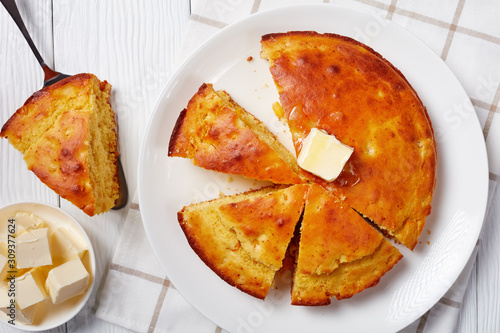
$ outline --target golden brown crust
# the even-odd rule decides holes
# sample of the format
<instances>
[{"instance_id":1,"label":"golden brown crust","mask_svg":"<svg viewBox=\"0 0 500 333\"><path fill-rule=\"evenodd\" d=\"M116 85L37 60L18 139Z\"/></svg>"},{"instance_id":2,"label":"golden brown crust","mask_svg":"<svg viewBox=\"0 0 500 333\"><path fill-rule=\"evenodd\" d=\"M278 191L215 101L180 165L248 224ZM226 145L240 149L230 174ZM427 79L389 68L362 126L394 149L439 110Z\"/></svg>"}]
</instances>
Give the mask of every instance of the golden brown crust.
<instances>
[{"instance_id":1,"label":"golden brown crust","mask_svg":"<svg viewBox=\"0 0 500 333\"><path fill-rule=\"evenodd\" d=\"M275 274L279 269L295 227L300 217L304 203L304 195L308 185L297 185L283 189L274 187L221 198L185 207L178 213L178 220L192 249L197 253L201 260L226 282L255 297L264 299L272 285ZM265 212L259 211L263 207L267 207Z\"/></svg>"},{"instance_id":2,"label":"golden brown crust","mask_svg":"<svg viewBox=\"0 0 500 333\"><path fill-rule=\"evenodd\" d=\"M395 265L401 256L398 250L387 242L379 233L370 226L354 211L348 206L339 201L332 193L315 184L311 186L306 199L306 205L302 221L298 256L294 274L292 290L292 305L329 305L332 295L339 299L349 298L367 288L376 285L382 276Z\"/></svg>"},{"instance_id":3,"label":"golden brown crust","mask_svg":"<svg viewBox=\"0 0 500 333\"><path fill-rule=\"evenodd\" d=\"M75 111L75 112L63 114L54 127L50 129L45 133L44 138L40 143L27 150L24 157L29 170L33 171L39 179L62 197L69 200L91 217L95 212L95 199L92 194L92 189L87 161L88 148L84 142L89 140L88 135L88 114Z\"/></svg>"},{"instance_id":4,"label":"golden brown crust","mask_svg":"<svg viewBox=\"0 0 500 333\"><path fill-rule=\"evenodd\" d=\"M218 237L214 235L208 235L211 230L205 228L200 224L196 223L192 223L193 217L187 217L182 210L178 214L178 219L189 244L193 250L206 265L228 284L250 295L263 300L266 296L272 283L270 278L270 274L263 274L259 271L259 267L247 266L232 262L228 266L216 263L219 261L225 264L222 254L220 252L221 248L217 246L209 248L204 238L213 238L214 242ZM236 252L236 256L240 254L238 249L225 248L225 252L232 251ZM252 279L247 277L251 274L255 276ZM188 218L191 222L187 223ZM199 222L200 218L195 220Z\"/></svg>"},{"instance_id":5,"label":"golden brown crust","mask_svg":"<svg viewBox=\"0 0 500 333\"><path fill-rule=\"evenodd\" d=\"M290 128L297 154L301 151L301 143L312 127L316 127L336 136L340 141L354 148L354 152L340 177L329 184L310 174L310 179L327 187L359 212L373 221L383 230L412 250L415 246L430 210L435 181L436 159L436 146L429 117L417 94L402 74L384 58L370 48L350 38L333 34L320 34L313 32L292 32L279 34L270 34L262 37L262 56L270 61L270 69L280 94L280 101Z\"/></svg>"},{"instance_id":6,"label":"golden brown crust","mask_svg":"<svg viewBox=\"0 0 500 333\"><path fill-rule=\"evenodd\" d=\"M292 168L264 141L241 119L235 109L239 112L245 112L231 100L222 100L225 94L221 92L216 93L213 89L211 84L203 84L198 91L189 102L187 108L182 111L177 121L169 143L169 156L190 158L195 165L208 169L231 174L242 175L248 178L262 180L268 180L275 183L294 184L303 183L304 179L294 172ZM269 131L268 135L273 136Z\"/></svg>"},{"instance_id":7,"label":"golden brown crust","mask_svg":"<svg viewBox=\"0 0 500 333\"><path fill-rule=\"evenodd\" d=\"M296 272L294 276L294 282L292 292L292 305L315 306L327 305L331 303L331 298L334 297L338 300L347 299L368 288L376 286L380 280L402 257L399 251L386 240L384 239L380 245L372 254L354 261L340 264L339 267L329 274L313 275Z\"/></svg>"},{"instance_id":8,"label":"golden brown crust","mask_svg":"<svg viewBox=\"0 0 500 333\"><path fill-rule=\"evenodd\" d=\"M229 229L234 231L242 247L256 260L276 270L281 267L289 243L293 235L294 230L303 210L305 194L310 185L295 185L286 189L255 198L233 202L220 206L221 222Z\"/></svg>"},{"instance_id":9,"label":"golden brown crust","mask_svg":"<svg viewBox=\"0 0 500 333\"><path fill-rule=\"evenodd\" d=\"M41 181L64 198L70 201L90 216L106 211L113 207L115 201L118 197L119 188L117 170L117 143L116 122L109 104L110 84L100 80L92 74L83 73L69 77L36 92L17 110L3 126L0 136L7 138L11 144L23 154L29 170L33 171Z\"/></svg>"},{"instance_id":10,"label":"golden brown crust","mask_svg":"<svg viewBox=\"0 0 500 333\"><path fill-rule=\"evenodd\" d=\"M329 274L341 263L355 260L370 254L378 247L383 240L383 236L366 223L360 216L347 205L343 203L330 192L315 183L307 193L306 207L301 228L301 235L299 251L299 271L310 274Z\"/></svg>"},{"instance_id":11,"label":"golden brown crust","mask_svg":"<svg viewBox=\"0 0 500 333\"><path fill-rule=\"evenodd\" d=\"M46 87L36 92L26 100L23 106L16 111L3 126L0 133L0 137L7 138L14 147L22 152L33 143L33 140L28 140L33 127L35 123L39 126L45 126L44 130L51 126L43 122L44 118L50 117L52 111L53 105L59 101L68 98L67 94L70 93L71 98L76 97L75 93L77 90L88 91L88 82L95 76L87 73L82 73L64 79L52 85Z\"/></svg>"},{"instance_id":12,"label":"golden brown crust","mask_svg":"<svg viewBox=\"0 0 500 333\"><path fill-rule=\"evenodd\" d=\"M187 109L183 109L179 115L177 119L172 132L170 141L169 143L168 156L172 156L180 154L180 149L188 149L179 147L186 147L187 143L181 142L187 138L182 134L182 126L186 117Z\"/></svg>"}]
</instances>

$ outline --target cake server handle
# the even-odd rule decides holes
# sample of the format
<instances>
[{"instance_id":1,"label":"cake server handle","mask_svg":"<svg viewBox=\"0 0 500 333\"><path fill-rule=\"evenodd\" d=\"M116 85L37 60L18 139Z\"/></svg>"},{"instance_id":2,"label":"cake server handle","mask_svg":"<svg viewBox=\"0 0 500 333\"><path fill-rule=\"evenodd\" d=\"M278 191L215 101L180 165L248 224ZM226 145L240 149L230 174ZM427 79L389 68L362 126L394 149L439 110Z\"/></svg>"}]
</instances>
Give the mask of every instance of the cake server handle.
<instances>
[{"instance_id":1,"label":"cake server handle","mask_svg":"<svg viewBox=\"0 0 500 333\"><path fill-rule=\"evenodd\" d=\"M33 42L29 33L26 28L17 6L14 0L0 0L3 5L14 21L20 30L27 42L44 72L44 87L70 76L65 74L60 73L53 70L47 65Z\"/></svg>"},{"instance_id":2,"label":"cake server handle","mask_svg":"<svg viewBox=\"0 0 500 333\"><path fill-rule=\"evenodd\" d=\"M0 0L0 1L12 18L22 33L44 72L44 81L43 88L70 76L53 70L47 65L37 49L28 32L14 0ZM115 205L112 209L117 210L126 206L128 199L128 189L122 165L120 160L120 156L117 157L117 169L119 184L119 198L116 200Z\"/></svg>"}]
</instances>

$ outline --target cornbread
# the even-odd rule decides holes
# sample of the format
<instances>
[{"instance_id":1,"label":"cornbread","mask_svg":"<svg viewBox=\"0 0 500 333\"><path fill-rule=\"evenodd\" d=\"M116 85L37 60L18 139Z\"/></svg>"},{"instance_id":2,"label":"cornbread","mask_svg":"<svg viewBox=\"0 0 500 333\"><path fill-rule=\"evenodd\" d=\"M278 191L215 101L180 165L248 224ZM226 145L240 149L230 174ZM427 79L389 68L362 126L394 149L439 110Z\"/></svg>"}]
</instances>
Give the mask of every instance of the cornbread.
<instances>
[{"instance_id":1,"label":"cornbread","mask_svg":"<svg viewBox=\"0 0 500 333\"><path fill-rule=\"evenodd\" d=\"M283 115L291 131L296 153L300 154L303 140L314 127L333 135L344 144L354 148L354 152L338 178L330 183L310 174L308 178L325 186L361 214L375 223L383 232L413 250L424 227L426 217L430 214L436 174L436 145L430 120L420 99L405 77L389 62L369 47L347 37L337 35L295 31L264 35L261 40L261 56L269 61L271 73L278 89Z\"/></svg>"},{"instance_id":2,"label":"cornbread","mask_svg":"<svg viewBox=\"0 0 500 333\"><path fill-rule=\"evenodd\" d=\"M292 305L323 305L330 304L332 295L339 299L350 298L355 294L369 287L375 286L383 275L393 267L402 257L398 250L394 247L347 205L338 200L332 193L324 189L319 185L313 184L308 192L304 214L301 224L298 256L293 276L292 295Z\"/></svg>"},{"instance_id":3,"label":"cornbread","mask_svg":"<svg viewBox=\"0 0 500 333\"><path fill-rule=\"evenodd\" d=\"M13 115L5 124L0 133L0 137L7 138L12 145L23 154L29 170L33 171L40 180L62 197L70 201L90 216L108 211L113 207L119 195L119 183L117 173L117 138L115 117L109 103L111 85L105 81L99 81L97 77L91 74L78 74L62 80L35 93Z\"/></svg>"},{"instance_id":4,"label":"cornbread","mask_svg":"<svg viewBox=\"0 0 500 333\"><path fill-rule=\"evenodd\" d=\"M266 187L258 190L221 198L184 207L178 214L178 220L191 247L205 263L209 267L224 280L231 285L257 298L264 299L273 283L275 274L281 267L287 248L303 209L305 196L308 186L304 184L287 187L278 186Z\"/></svg>"},{"instance_id":5,"label":"cornbread","mask_svg":"<svg viewBox=\"0 0 500 333\"><path fill-rule=\"evenodd\" d=\"M231 174L240 175L253 179L270 181L282 184L295 184L302 183L306 180L300 175L300 171L295 158L261 122L234 102L225 91L214 91L212 84L203 84L189 102L187 108L181 112L175 126L170 140L168 156L190 158L195 165L208 169Z\"/></svg>"}]
</instances>

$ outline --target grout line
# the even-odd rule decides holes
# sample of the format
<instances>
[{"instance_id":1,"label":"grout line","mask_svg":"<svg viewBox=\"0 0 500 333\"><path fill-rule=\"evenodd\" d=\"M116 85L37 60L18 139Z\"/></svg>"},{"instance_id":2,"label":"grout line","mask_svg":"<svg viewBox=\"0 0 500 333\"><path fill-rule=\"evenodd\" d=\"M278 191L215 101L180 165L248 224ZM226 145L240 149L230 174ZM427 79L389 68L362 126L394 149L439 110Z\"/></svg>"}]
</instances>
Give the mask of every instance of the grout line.
<instances>
[{"instance_id":1,"label":"grout line","mask_svg":"<svg viewBox=\"0 0 500 333\"><path fill-rule=\"evenodd\" d=\"M167 279L165 279L157 301L149 327L148 332L154 332L159 318L160 312L166 296L170 283Z\"/></svg>"},{"instance_id":2,"label":"grout line","mask_svg":"<svg viewBox=\"0 0 500 333\"><path fill-rule=\"evenodd\" d=\"M419 21L433 25L442 28L448 29L450 26L450 24L444 21L437 19L421 14L407 10L403 9L397 8L395 12L396 14L410 18Z\"/></svg>"},{"instance_id":3,"label":"grout line","mask_svg":"<svg viewBox=\"0 0 500 333\"><path fill-rule=\"evenodd\" d=\"M397 2L399 0L391 0L386 17L387 20L392 20L394 14L397 7L396 8Z\"/></svg>"},{"instance_id":4,"label":"grout line","mask_svg":"<svg viewBox=\"0 0 500 333\"><path fill-rule=\"evenodd\" d=\"M451 28L451 24L444 21L414 12L399 8L395 8L395 14L396 14L420 21L426 23L442 28L447 29ZM462 27L457 24L456 27L456 32L487 41L496 44L500 44L500 38L468 28ZM385 8L379 7L377 7L383 9Z\"/></svg>"},{"instance_id":5,"label":"grout line","mask_svg":"<svg viewBox=\"0 0 500 333\"><path fill-rule=\"evenodd\" d=\"M427 320L428 316L429 316L430 310L429 310L420 318L419 323L417 328L416 333L422 333L424 330Z\"/></svg>"},{"instance_id":6,"label":"grout line","mask_svg":"<svg viewBox=\"0 0 500 333\"><path fill-rule=\"evenodd\" d=\"M490 110L493 107L495 110L496 112L497 107L492 104L488 104L488 103L477 99L471 98L470 99L472 103L475 107L479 107L486 110Z\"/></svg>"},{"instance_id":7,"label":"grout line","mask_svg":"<svg viewBox=\"0 0 500 333\"><path fill-rule=\"evenodd\" d=\"M386 4L375 0L355 0L358 2L374 7L385 10L388 10L389 6L389 5Z\"/></svg>"},{"instance_id":8,"label":"grout line","mask_svg":"<svg viewBox=\"0 0 500 333\"><path fill-rule=\"evenodd\" d=\"M478 262L479 257L479 255L474 263L473 269L474 271L474 281L475 291L473 295L475 296L475 304L477 310L479 308L478 299L478 289L477 278L479 274L479 270L477 262ZM479 320L477 320L478 314L476 311L476 332L479 332ZM480 239L479 237L478 242L480 242L481 238ZM482 244L477 244L480 245Z\"/></svg>"},{"instance_id":9,"label":"grout line","mask_svg":"<svg viewBox=\"0 0 500 333\"><path fill-rule=\"evenodd\" d=\"M355 0L358 2L380 9L384 10L388 10L390 6L375 0Z\"/></svg>"},{"instance_id":10,"label":"grout line","mask_svg":"<svg viewBox=\"0 0 500 333\"><path fill-rule=\"evenodd\" d=\"M486 41L500 45L500 38L468 28L457 26L457 27L456 31L463 34L469 35L469 36L485 40Z\"/></svg>"},{"instance_id":11,"label":"grout line","mask_svg":"<svg viewBox=\"0 0 500 333\"><path fill-rule=\"evenodd\" d=\"M460 0L457 6L454 16L450 25L446 41L441 54L441 58L445 61L447 57L452 44L453 40L462 11L464 6L465 0Z\"/></svg>"},{"instance_id":12,"label":"grout line","mask_svg":"<svg viewBox=\"0 0 500 333\"><path fill-rule=\"evenodd\" d=\"M166 280L153 275L124 266L115 263L111 263L109 267L109 269L115 270L123 273L138 277L151 282L159 284L164 284Z\"/></svg>"},{"instance_id":13,"label":"grout line","mask_svg":"<svg viewBox=\"0 0 500 333\"><path fill-rule=\"evenodd\" d=\"M52 65L51 67L54 71L55 69L55 38L54 19L54 0L53 0L50 2L51 10L51 22L52 48Z\"/></svg>"},{"instance_id":14,"label":"grout line","mask_svg":"<svg viewBox=\"0 0 500 333\"><path fill-rule=\"evenodd\" d=\"M460 309L461 305L461 303L450 299L445 297L442 297L439 302L445 305L459 309Z\"/></svg>"},{"instance_id":15,"label":"grout line","mask_svg":"<svg viewBox=\"0 0 500 333\"><path fill-rule=\"evenodd\" d=\"M221 29L227 26L227 24L222 22L205 17L199 15L193 14L190 17L191 20L204 24L217 28L219 28Z\"/></svg>"}]
</instances>

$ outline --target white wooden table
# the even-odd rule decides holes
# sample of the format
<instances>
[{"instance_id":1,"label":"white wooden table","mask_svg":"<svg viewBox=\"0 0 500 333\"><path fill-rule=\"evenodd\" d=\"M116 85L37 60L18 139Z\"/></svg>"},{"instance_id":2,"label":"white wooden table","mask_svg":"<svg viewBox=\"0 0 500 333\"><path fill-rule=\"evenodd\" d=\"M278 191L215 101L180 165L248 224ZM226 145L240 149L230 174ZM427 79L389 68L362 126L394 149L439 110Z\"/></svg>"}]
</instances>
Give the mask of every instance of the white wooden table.
<instances>
[{"instance_id":1,"label":"white wooden table","mask_svg":"<svg viewBox=\"0 0 500 333\"><path fill-rule=\"evenodd\" d=\"M189 0L128 1L17 0L19 10L32 37L45 61L56 70L71 74L85 72L94 73L102 80L106 80L113 85L111 103L118 116L121 159L131 196L137 187L137 169L140 147L146 126L157 98L175 68L190 11ZM19 201L35 200L58 205L82 224L95 248L97 265L96 286L98 286L107 265L112 257L126 213L126 209L111 212L90 218L66 200L61 199L35 177L27 168L21 154L8 144L8 140L0 140L0 206ZM43 77L42 71L17 27L2 6L0 6L0 38L2 45L0 49L0 121L2 125L16 109L20 107L33 92L41 88ZM53 331L58 332L120 332L125 330L97 319L91 313L97 291L96 287L88 304L73 320ZM5 325L0 325L0 332L12 331Z\"/></svg>"},{"instance_id":2,"label":"white wooden table","mask_svg":"<svg viewBox=\"0 0 500 333\"><path fill-rule=\"evenodd\" d=\"M179 62L178 56L186 29L190 12L190 0L152 0L144 2L129 0L84 1L64 0L17 0L18 6L33 39L47 63L57 70L66 73L90 72L111 83L113 87L111 102L118 116L121 157L131 196L137 187L137 169L140 146L148 120L158 96ZM6 140L0 140L0 206L19 201L35 200L57 205L77 219L88 233L97 255L96 287L102 279L105 269L113 254L127 209L111 212L92 218L87 216L68 202L59 198L28 171L20 153L11 147ZM500 235L500 198L498 191L494 199L494 206L486 223L478 257L461 310L457 332L500 332ZM10 116L32 93L40 88L43 80L42 71L19 31L4 9L0 6L0 39L3 43L0 52L0 124L4 123ZM121 332L127 330L98 319L92 313L97 287L88 304L73 320L51 331L58 332ZM0 332L16 331L5 325L0 325Z\"/></svg>"}]
</instances>

